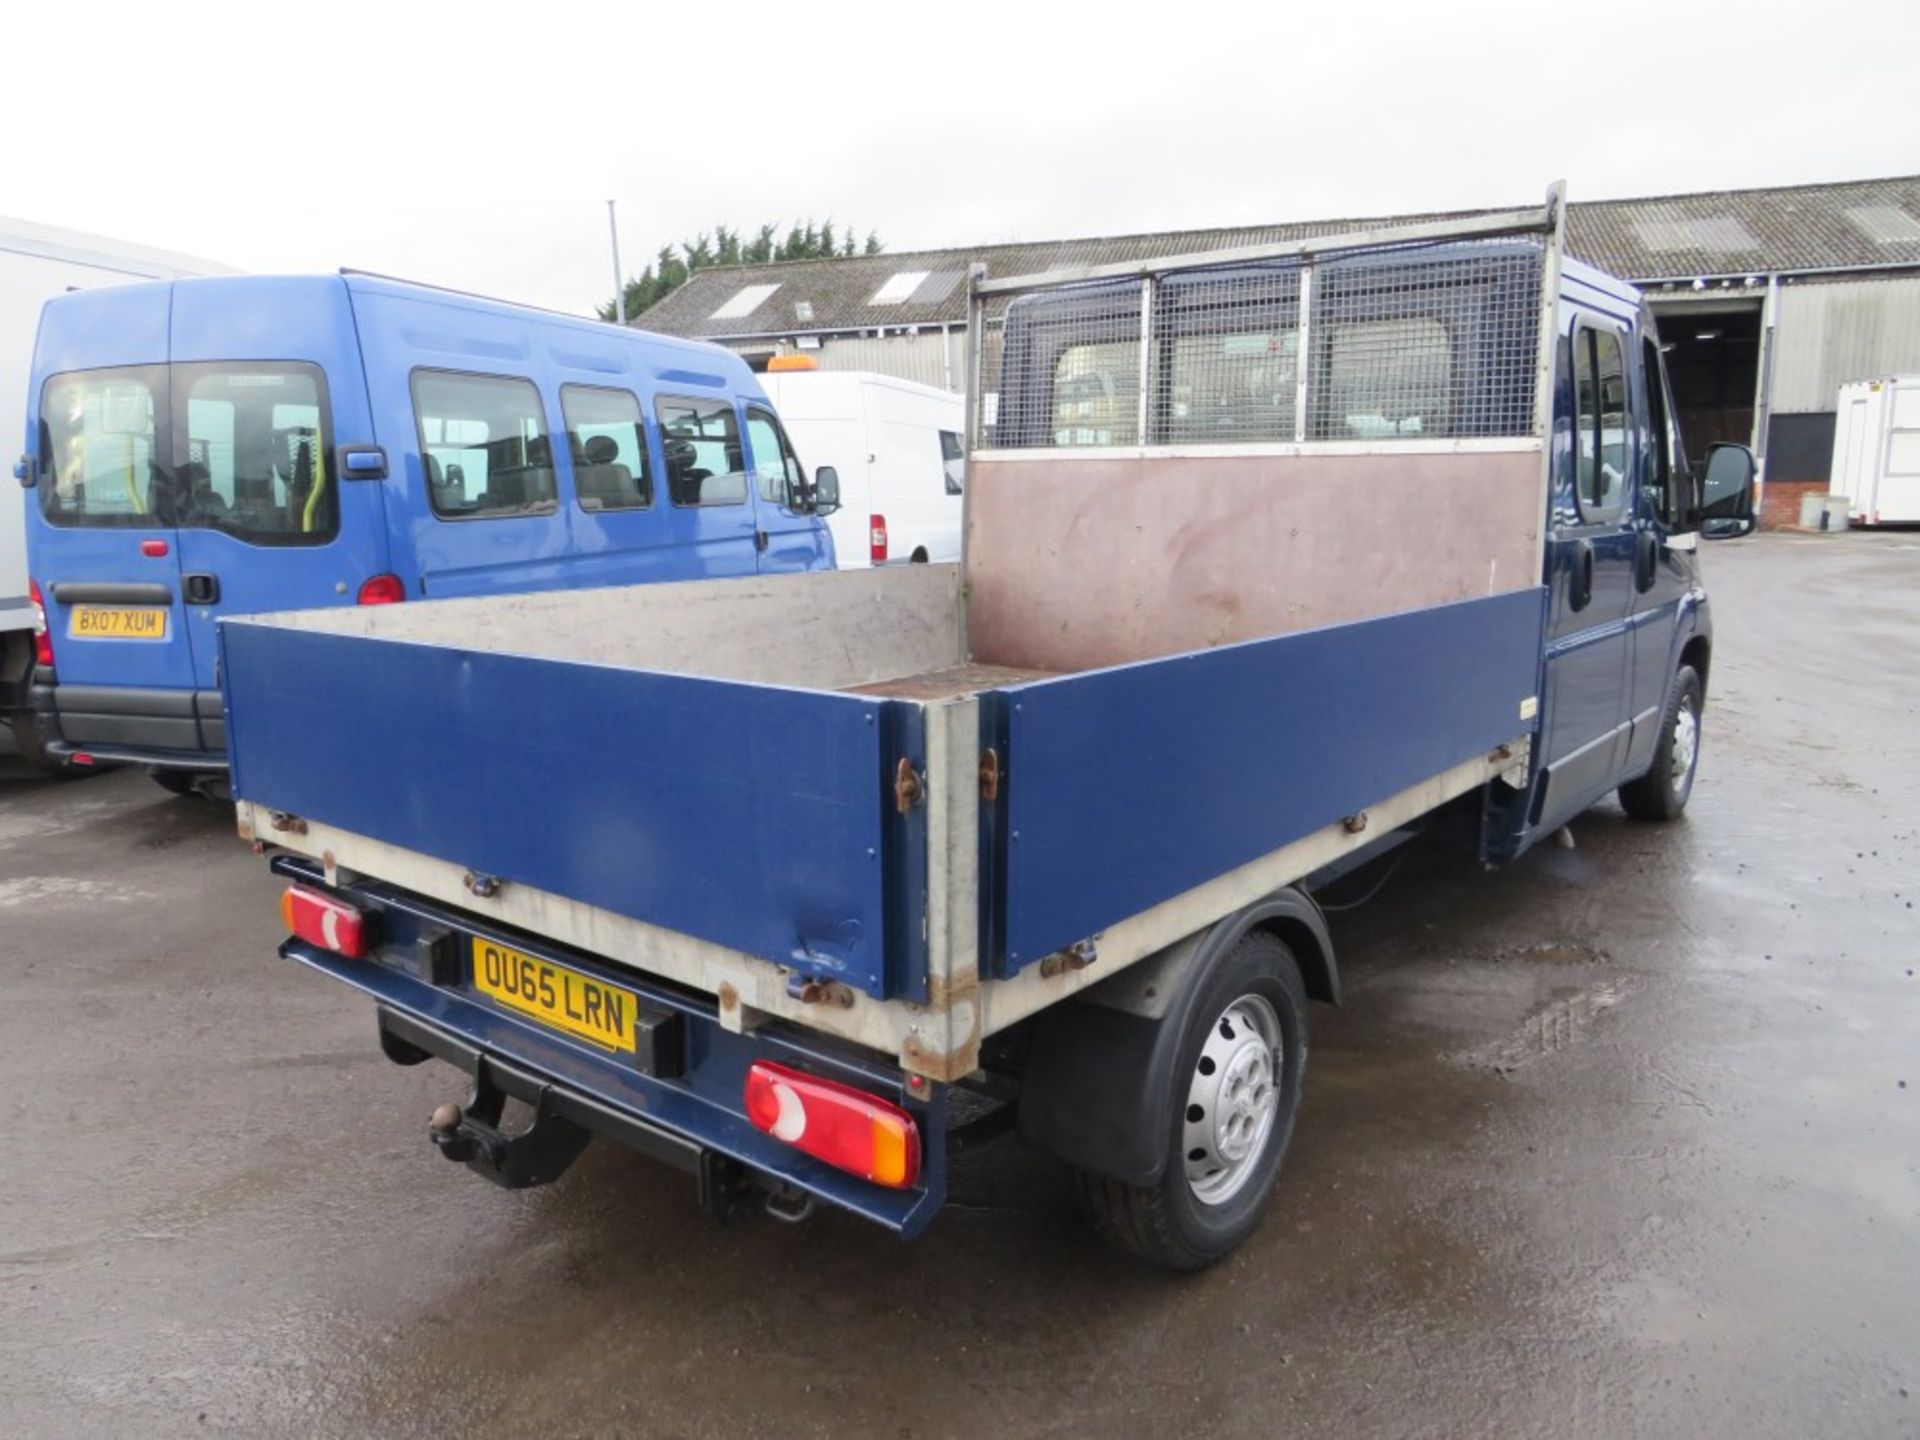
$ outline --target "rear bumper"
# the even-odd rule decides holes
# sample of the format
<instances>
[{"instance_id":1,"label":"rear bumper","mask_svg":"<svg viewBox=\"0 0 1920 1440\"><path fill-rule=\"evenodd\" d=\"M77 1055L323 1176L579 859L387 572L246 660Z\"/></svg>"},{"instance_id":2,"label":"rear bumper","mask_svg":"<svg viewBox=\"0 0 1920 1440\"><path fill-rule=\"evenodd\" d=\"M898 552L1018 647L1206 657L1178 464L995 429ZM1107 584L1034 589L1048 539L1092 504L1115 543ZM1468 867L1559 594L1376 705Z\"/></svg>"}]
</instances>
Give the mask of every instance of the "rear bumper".
<instances>
[{"instance_id":1,"label":"rear bumper","mask_svg":"<svg viewBox=\"0 0 1920 1440\"><path fill-rule=\"evenodd\" d=\"M188 770L219 771L227 770L225 713L219 690L177 690L59 683L42 671L32 687L32 707L38 714L52 754L64 757L84 752L103 760Z\"/></svg>"},{"instance_id":2,"label":"rear bumper","mask_svg":"<svg viewBox=\"0 0 1920 1440\"><path fill-rule=\"evenodd\" d=\"M712 998L668 987L586 955L513 933L365 880L332 889L379 916L377 955L355 961L290 938L279 954L343 981L376 1000L383 1050L402 1064L433 1056L456 1066L474 1082L475 1097L497 1090L568 1123L701 1175L703 1190L712 1183L717 1163L737 1167L762 1188L790 1187L910 1238L924 1228L945 1200L945 1087L934 1086L926 1098L908 1095L904 1071L775 1024L744 1035L723 1030ZM916 1188L891 1190L835 1169L759 1131L743 1114L745 1069L756 1059L776 1060L860 1087L910 1111L920 1129L924 1166ZM643 1008L670 1014L676 1033L635 1056L616 1054L547 1027L492 1002L473 986L470 957L472 937L494 941L587 973L637 995ZM321 867L285 854L272 862L275 873L323 886Z\"/></svg>"}]
</instances>

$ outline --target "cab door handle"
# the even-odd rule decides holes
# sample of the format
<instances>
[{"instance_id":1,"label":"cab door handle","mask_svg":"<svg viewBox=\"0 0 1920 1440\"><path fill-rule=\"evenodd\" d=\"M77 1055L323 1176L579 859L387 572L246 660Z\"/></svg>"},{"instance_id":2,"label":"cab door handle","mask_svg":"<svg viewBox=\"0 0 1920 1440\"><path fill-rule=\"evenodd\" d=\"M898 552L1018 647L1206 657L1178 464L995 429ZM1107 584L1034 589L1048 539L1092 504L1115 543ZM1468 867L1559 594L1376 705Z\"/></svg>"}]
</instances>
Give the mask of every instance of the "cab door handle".
<instances>
[{"instance_id":1,"label":"cab door handle","mask_svg":"<svg viewBox=\"0 0 1920 1440\"><path fill-rule=\"evenodd\" d=\"M1594 575L1594 561L1592 545L1589 541L1583 539L1575 542L1568 580L1568 605L1570 610L1576 612L1583 610L1592 600Z\"/></svg>"},{"instance_id":2,"label":"cab door handle","mask_svg":"<svg viewBox=\"0 0 1920 1440\"><path fill-rule=\"evenodd\" d=\"M1657 574L1659 543L1652 529L1641 529L1636 535L1635 570L1636 588L1642 594L1652 588Z\"/></svg>"},{"instance_id":3,"label":"cab door handle","mask_svg":"<svg viewBox=\"0 0 1920 1440\"><path fill-rule=\"evenodd\" d=\"M208 571L182 574L182 591L185 602L191 605L210 605L218 603L220 596L220 587L218 577Z\"/></svg>"}]
</instances>

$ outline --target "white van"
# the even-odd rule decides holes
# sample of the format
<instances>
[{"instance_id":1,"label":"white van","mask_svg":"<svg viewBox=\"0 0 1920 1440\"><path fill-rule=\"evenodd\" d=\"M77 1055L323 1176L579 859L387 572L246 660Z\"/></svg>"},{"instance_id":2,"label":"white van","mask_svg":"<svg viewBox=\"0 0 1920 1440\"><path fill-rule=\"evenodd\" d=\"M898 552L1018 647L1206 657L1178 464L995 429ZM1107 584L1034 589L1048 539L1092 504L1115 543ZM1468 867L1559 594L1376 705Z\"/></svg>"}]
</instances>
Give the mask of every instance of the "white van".
<instances>
[{"instance_id":1,"label":"white van","mask_svg":"<svg viewBox=\"0 0 1920 1440\"><path fill-rule=\"evenodd\" d=\"M779 357L761 378L798 453L809 467L834 466L840 479L841 509L829 519L839 568L861 568L882 563L958 561L961 547L964 404L960 394L871 372L829 372L811 368L811 357Z\"/></svg>"}]
</instances>

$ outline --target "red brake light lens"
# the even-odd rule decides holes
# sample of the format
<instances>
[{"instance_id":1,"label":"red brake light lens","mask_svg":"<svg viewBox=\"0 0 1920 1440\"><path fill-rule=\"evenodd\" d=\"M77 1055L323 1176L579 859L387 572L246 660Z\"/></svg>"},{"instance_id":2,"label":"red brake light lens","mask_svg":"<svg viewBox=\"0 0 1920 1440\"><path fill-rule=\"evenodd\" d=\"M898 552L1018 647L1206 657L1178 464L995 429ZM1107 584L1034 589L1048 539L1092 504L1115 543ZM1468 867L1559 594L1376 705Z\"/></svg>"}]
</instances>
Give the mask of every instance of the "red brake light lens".
<instances>
[{"instance_id":1,"label":"red brake light lens","mask_svg":"<svg viewBox=\"0 0 1920 1440\"><path fill-rule=\"evenodd\" d=\"M857 1089L769 1062L754 1062L745 1081L745 1108L749 1119L759 1129L835 1167L893 1189L912 1186L920 1175L921 1149L917 1124L906 1111Z\"/></svg>"},{"instance_id":2,"label":"red brake light lens","mask_svg":"<svg viewBox=\"0 0 1920 1440\"><path fill-rule=\"evenodd\" d=\"M356 603L363 606L404 602L406 597L404 582L396 575L388 573L371 576L359 588Z\"/></svg>"},{"instance_id":3,"label":"red brake light lens","mask_svg":"<svg viewBox=\"0 0 1920 1440\"><path fill-rule=\"evenodd\" d=\"M889 539L886 518L883 514L871 514L870 519L870 560L876 564L884 562L888 559L889 547Z\"/></svg>"},{"instance_id":4,"label":"red brake light lens","mask_svg":"<svg viewBox=\"0 0 1920 1440\"><path fill-rule=\"evenodd\" d=\"M29 600L34 612L35 626L35 660L37 665L51 668L55 663L51 636L41 590L36 580L29 578L28 587Z\"/></svg>"},{"instance_id":5,"label":"red brake light lens","mask_svg":"<svg viewBox=\"0 0 1920 1440\"><path fill-rule=\"evenodd\" d=\"M350 958L363 958L367 952L367 929L365 915L360 909L334 897L295 883L284 892L280 904L282 919L288 930L303 941Z\"/></svg>"}]
</instances>

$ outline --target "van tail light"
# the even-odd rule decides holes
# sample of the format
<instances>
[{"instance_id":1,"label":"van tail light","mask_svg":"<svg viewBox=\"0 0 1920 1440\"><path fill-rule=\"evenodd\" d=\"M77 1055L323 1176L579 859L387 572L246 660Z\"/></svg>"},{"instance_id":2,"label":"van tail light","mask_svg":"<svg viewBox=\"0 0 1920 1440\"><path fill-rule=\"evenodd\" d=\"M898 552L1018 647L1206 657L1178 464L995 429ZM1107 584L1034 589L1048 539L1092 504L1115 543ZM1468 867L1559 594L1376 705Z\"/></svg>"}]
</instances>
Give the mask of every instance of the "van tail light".
<instances>
[{"instance_id":1,"label":"van tail light","mask_svg":"<svg viewBox=\"0 0 1920 1440\"><path fill-rule=\"evenodd\" d=\"M280 904L282 919L287 929L300 940L349 958L363 958L367 952L367 927L364 912L349 903L305 886L293 884L283 894Z\"/></svg>"},{"instance_id":2,"label":"van tail light","mask_svg":"<svg viewBox=\"0 0 1920 1440\"><path fill-rule=\"evenodd\" d=\"M51 635L41 589L36 580L30 578L28 584L28 596L34 614L35 636L35 665L52 668L55 662Z\"/></svg>"},{"instance_id":3,"label":"van tail light","mask_svg":"<svg viewBox=\"0 0 1920 1440\"><path fill-rule=\"evenodd\" d=\"M886 517L882 514L871 514L870 519L870 561L876 564L883 563L888 559L889 541Z\"/></svg>"},{"instance_id":4,"label":"van tail light","mask_svg":"<svg viewBox=\"0 0 1920 1440\"><path fill-rule=\"evenodd\" d=\"M369 577L359 588L356 603L363 606L398 603L406 599L404 582L396 574L386 573Z\"/></svg>"},{"instance_id":5,"label":"van tail light","mask_svg":"<svg viewBox=\"0 0 1920 1440\"><path fill-rule=\"evenodd\" d=\"M746 1115L757 1128L841 1170L891 1188L910 1187L918 1180L921 1161L920 1137L915 1121L904 1110L857 1089L768 1062L755 1062L748 1070L744 1090Z\"/></svg>"}]
</instances>

